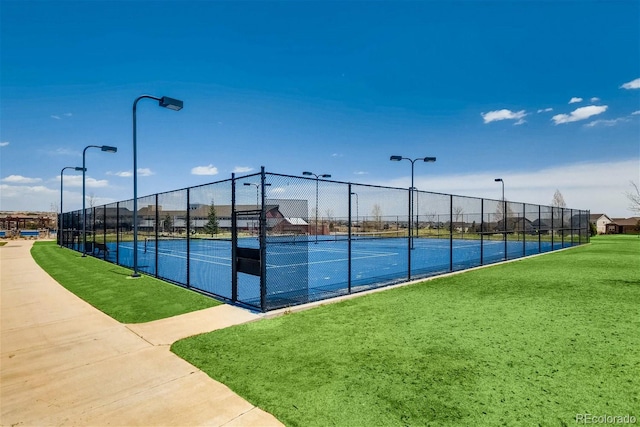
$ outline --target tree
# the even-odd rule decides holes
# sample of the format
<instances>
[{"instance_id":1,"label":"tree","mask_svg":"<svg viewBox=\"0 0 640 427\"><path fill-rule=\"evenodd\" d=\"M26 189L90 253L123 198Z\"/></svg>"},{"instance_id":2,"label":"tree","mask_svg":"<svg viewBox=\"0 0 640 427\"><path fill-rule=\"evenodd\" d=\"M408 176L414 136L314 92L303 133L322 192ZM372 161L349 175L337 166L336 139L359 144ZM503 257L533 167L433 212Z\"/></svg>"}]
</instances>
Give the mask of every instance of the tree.
<instances>
[{"instance_id":1,"label":"tree","mask_svg":"<svg viewBox=\"0 0 640 427\"><path fill-rule=\"evenodd\" d=\"M372 210L372 215L378 231L382 229L382 209L380 205L378 204L374 204Z\"/></svg>"},{"instance_id":2,"label":"tree","mask_svg":"<svg viewBox=\"0 0 640 427\"><path fill-rule=\"evenodd\" d=\"M167 214L164 219L164 221L163 228L165 232L171 232L173 225L172 217L168 214Z\"/></svg>"},{"instance_id":3,"label":"tree","mask_svg":"<svg viewBox=\"0 0 640 427\"><path fill-rule=\"evenodd\" d=\"M557 188L551 202L551 206L558 208L565 208L566 204L564 199L561 193Z\"/></svg>"},{"instance_id":4,"label":"tree","mask_svg":"<svg viewBox=\"0 0 640 427\"><path fill-rule=\"evenodd\" d=\"M629 191L625 193L630 203L628 209L635 213L640 214L640 190L638 186L634 181L630 181L630 185L633 187L633 191Z\"/></svg>"},{"instance_id":5,"label":"tree","mask_svg":"<svg viewBox=\"0 0 640 427\"><path fill-rule=\"evenodd\" d=\"M206 232L211 234L212 237L219 232L219 225L215 208L213 199L212 201L207 218L208 218L208 221L204 228Z\"/></svg>"},{"instance_id":6,"label":"tree","mask_svg":"<svg viewBox=\"0 0 640 427\"><path fill-rule=\"evenodd\" d=\"M333 231L334 227L334 220L333 216L334 214L332 209L331 208L327 208L326 211L326 215L329 226L329 231Z\"/></svg>"},{"instance_id":7,"label":"tree","mask_svg":"<svg viewBox=\"0 0 640 427\"><path fill-rule=\"evenodd\" d=\"M87 197L87 201L90 208L92 208L95 206L96 202L96 198L95 193L91 192Z\"/></svg>"},{"instance_id":8,"label":"tree","mask_svg":"<svg viewBox=\"0 0 640 427\"><path fill-rule=\"evenodd\" d=\"M551 203L553 210L553 214L554 218L560 218L562 215L562 208L566 208L566 204L562 195L558 189L556 189ZM565 226L564 223L566 218L563 217L562 220L563 227Z\"/></svg>"}]
</instances>

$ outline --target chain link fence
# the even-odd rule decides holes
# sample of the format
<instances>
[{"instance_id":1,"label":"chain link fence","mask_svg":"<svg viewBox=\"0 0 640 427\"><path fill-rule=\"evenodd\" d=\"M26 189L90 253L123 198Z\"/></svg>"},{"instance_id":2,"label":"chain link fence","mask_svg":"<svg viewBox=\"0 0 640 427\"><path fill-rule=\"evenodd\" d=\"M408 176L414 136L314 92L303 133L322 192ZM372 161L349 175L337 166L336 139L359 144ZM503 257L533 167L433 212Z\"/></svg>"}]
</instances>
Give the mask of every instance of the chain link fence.
<instances>
[{"instance_id":1,"label":"chain link fence","mask_svg":"<svg viewBox=\"0 0 640 427\"><path fill-rule=\"evenodd\" d=\"M135 266L141 272L234 303L262 311L266 311L440 274L556 250L589 242L589 211L419 191L269 173L262 172L195 187L138 198L138 213L133 213L133 199L87 209L63 213L60 223L59 244L131 269ZM134 220L138 225L137 248L133 244Z\"/></svg>"}]
</instances>

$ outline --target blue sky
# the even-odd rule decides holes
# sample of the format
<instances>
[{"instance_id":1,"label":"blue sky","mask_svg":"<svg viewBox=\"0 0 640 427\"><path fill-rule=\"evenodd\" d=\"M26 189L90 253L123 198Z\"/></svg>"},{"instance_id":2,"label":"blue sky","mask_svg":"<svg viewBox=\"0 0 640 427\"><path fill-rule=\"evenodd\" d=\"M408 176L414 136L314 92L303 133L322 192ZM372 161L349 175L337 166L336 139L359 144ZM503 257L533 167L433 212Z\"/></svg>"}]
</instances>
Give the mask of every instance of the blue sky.
<instances>
[{"instance_id":1,"label":"blue sky","mask_svg":"<svg viewBox=\"0 0 640 427\"><path fill-rule=\"evenodd\" d=\"M507 199L549 205L556 189L561 191L568 206L617 217L631 217L625 192L631 190L630 181L640 182L640 1L348 1L228 2L206 1L0 1L1 100L0 109L0 210L48 210L59 204L60 170L66 166L82 166L82 149L88 145L117 145L117 154L87 150L87 193L98 204L132 198L132 103L141 93L183 99L185 109L174 113L147 99L138 104L138 196L230 178L231 173L257 172L263 164L270 172L298 175L304 170L331 174L335 180L407 187L410 183L410 164L389 162L390 154L410 157L437 156L437 163L415 164L417 189L500 199L501 188L493 178L503 177ZM82 207L80 174L65 171L65 210Z\"/></svg>"}]
</instances>

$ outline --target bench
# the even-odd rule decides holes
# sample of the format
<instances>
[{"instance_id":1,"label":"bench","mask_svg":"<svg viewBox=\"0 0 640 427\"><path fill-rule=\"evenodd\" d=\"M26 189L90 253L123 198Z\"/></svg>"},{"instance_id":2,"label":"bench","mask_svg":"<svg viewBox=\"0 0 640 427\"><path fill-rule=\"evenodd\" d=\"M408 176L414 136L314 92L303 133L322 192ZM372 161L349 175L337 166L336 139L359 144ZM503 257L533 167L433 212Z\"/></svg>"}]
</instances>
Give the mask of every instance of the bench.
<instances>
[{"instance_id":1,"label":"bench","mask_svg":"<svg viewBox=\"0 0 640 427\"><path fill-rule=\"evenodd\" d=\"M97 256L99 256L101 251L105 257L108 256L109 250L109 249L105 243L96 242L93 244L92 253L94 255L96 255L96 250L97 252Z\"/></svg>"}]
</instances>

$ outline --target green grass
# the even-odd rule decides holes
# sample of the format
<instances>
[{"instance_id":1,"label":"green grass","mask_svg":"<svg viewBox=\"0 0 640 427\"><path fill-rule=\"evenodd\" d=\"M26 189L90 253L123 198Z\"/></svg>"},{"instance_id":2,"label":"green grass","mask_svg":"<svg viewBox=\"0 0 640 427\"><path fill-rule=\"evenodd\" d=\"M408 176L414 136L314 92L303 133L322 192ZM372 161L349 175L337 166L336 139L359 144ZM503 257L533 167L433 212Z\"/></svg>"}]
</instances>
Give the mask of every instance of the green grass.
<instances>
[{"instance_id":1,"label":"green grass","mask_svg":"<svg viewBox=\"0 0 640 427\"><path fill-rule=\"evenodd\" d=\"M178 341L171 350L290 426L449 425L574 425L578 413L640 416L640 239L634 236L594 237L591 245L424 282L269 320L242 325Z\"/></svg>"},{"instance_id":2,"label":"green grass","mask_svg":"<svg viewBox=\"0 0 640 427\"><path fill-rule=\"evenodd\" d=\"M137 279L131 279L131 270L91 257L82 258L80 253L58 246L53 242L36 242L31 251L33 258L43 269L64 287L106 314L123 323L141 323L169 317L215 306L221 303L213 299L148 276Z\"/></svg>"}]
</instances>

